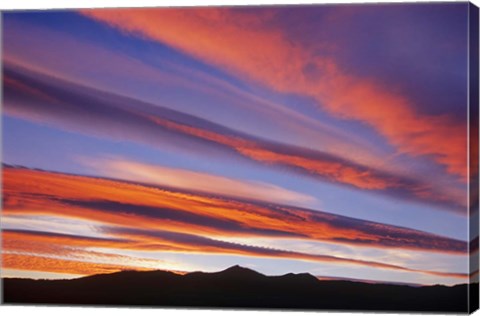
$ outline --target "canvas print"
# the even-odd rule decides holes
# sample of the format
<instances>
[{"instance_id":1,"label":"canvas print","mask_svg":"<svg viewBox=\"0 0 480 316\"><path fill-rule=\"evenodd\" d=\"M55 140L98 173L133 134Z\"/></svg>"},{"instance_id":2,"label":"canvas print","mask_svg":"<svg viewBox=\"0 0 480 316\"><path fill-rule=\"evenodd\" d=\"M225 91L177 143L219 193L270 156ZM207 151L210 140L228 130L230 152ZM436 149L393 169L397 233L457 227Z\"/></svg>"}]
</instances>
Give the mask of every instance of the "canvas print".
<instances>
[{"instance_id":1,"label":"canvas print","mask_svg":"<svg viewBox=\"0 0 480 316\"><path fill-rule=\"evenodd\" d=\"M473 312L478 305L478 8L468 2L434 3L132 8L2 11L2 156L1 272L4 304L238 308L306 310Z\"/></svg>"}]
</instances>

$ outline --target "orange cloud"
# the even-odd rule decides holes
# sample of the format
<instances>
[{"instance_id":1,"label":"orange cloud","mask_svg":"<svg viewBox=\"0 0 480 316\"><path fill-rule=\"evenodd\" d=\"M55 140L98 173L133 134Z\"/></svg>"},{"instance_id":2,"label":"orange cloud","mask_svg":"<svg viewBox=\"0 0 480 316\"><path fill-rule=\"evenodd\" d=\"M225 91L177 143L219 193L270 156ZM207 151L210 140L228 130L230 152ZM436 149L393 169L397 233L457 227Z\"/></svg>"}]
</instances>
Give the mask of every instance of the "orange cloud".
<instances>
[{"instance_id":1,"label":"orange cloud","mask_svg":"<svg viewBox=\"0 0 480 316\"><path fill-rule=\"evenodd\" d=\"M111 272L128 269L144 270L165 268L171 266L171 264L162 260L142 258L122 255L100 251L89 250L92 249L130 249L134 248L135 240L119 240L116 244L111 238L110 242L106 239L85 237L72 235L49 233L39 231L5 230L2 231L2 250L4 255L11 256L5 268L79 274L85 274L100 273L98 269L106 269ZM61 270L45 270L41 265L35 268L32 262L32 266L25 266L25 262L20 258L31 256L37 257L34 262L42 262L46 260L51 261L57 260ZM84 270L89 268L91 272ZM14 261L18 258L18 262Z\"/></svg>"},{"instance_id":2,"label":"orange cloud","mask_svg":"<svg viewBox=\"0 0 480 316\"><path fill-rule=\"evenodd\" d=\"M336 157L322 157L318 154L311 157L307 153L302 153L299 147L296 151L286 146L276 148L276 145L265 142L251 140L237 136L230 136L153 116L147 116L150 120L162 126L172 130L203 139L219 144L224 145L249 158L260 162L291 167L304 171L310 174L317 175L333 182L350 185L357 188L369 190L404 190L407 196L426 201L434 201L458 207L464 203L459 200L464 200L464 195L454 190L440 192L429 185L419 183L394 175L389 174Z\"/></svg>"},{"instance_id":3,"label":"orange cloud","mask_svg":"<svg viewBox=\"0 0 480 316\"><path fill-rule=\"evenodd\" d=\"M373 247L410 249L448 253L466 253L466 243L409 229L358 220L321 212L276 205L236 200L223 197L212 197L191 192L177 192L170 189L117 181L18 168L5 167L3 171L4 187L4 217L13 214L46 214L59 217L73 217L98 221L102 234L106 238L76 236L56 233L8 230L3 231L3 245L7 259L4 268L83 274L101 273L121 270L127 267L144 269L164 266L161 261L141 259L107 254L92 250L106 248L110 250L197 253L209 253L336 263L435 275L445 277L464 278L466 274L414 269L392 264L327 255L310 254L222 241L222 236L260 236L304 239Z\"/></svg>"},{"instance_id":4,"label":"orange cloud","mask_svg":"<svg viewBox=\"0 0 480 316\"><path fill-rule=\"evenodd\" d=\"M151 184L223 195L233 197L267 201L275 201L279 203L296 204L308 204L314 202L315 198L304 194L288 190L265 182L242 180L219 176L183 169L174 168L145 164L118 158L101 160L82 159L86 165L94 168L98 173L109 177Z\"/></svg>"},{"instance_id":5,"label":"orange cloud","mask_svg":"<svg viewBox=\"0 0 480 316\"><path fill-rule=\"evenodd\" d=\"M2 268L7 269L13 269L33 271L51 272L84 275L111 273L126 270L132 270L131 266L118 265L112 264L105 264L81 261L52 258L33 255L5 253L7 254L2 254ZM139 267L135 267L135 270L152 270Z\"/></svg>"},{"instance_id":6,"label":"orange cloud","mask_svg":"<svg viewBox=\"0 0 480 316\"><path fill-rule=\"evenodd\" d=\"M210 131L182 124L152 116L148 117L156 123L173 130L204 139L233 148L239 153L254 160L274 164L281 164L302 169L310 173L322 176L332 181L347 184L358 188L380 190L400 186L394 180L373 175L368 169L352 164L351 166L343 164L341 162L318 159L313 159L292 154L283 154L262 147L261 143L233 136L224 135Z\"/></svg>"},{"instance_id":7,"label":"orange cloud","mask_svg":"<svg viewBox=\"0 0 480 316\"><path fill-rule=\"evenodd\" d=\"M27 231L3 230L2 233L2 241L4 249L12 249L30 251L37 246L52 246L50 253L66 251L66 249L56 249L52 247L59 246L59 245L73 247L110 247L121 248L128 244L129 240L112 239L102 238L84 237L71 235L50 233L47 232L43 233L38 232L34 233L30 233ZM36 246L35 243L39 243Z\"/></svg>"},{"instance_id":8,"label":"orange cloud","mask_svg":"<svg viewBox=\"0 0 480 316\"><path fill-rule=\"evenodd\" d=\"M275 9L257 11L252 14L239 9L225 8L150 9L109 9L81 10L84 15L106 23L127 32L162 42L204 61L222 67L231 72L266 85L281 92L302 94L314 98L322 108L332 114L342 118L361 121L374 128L401 152L415 156L424 155L445 166L447 171L465 180L467 167L466 146L466 131L463 125L446 116L420 114L415 108L422 105L415 104L406 96L393 93L382 86L366 79L353 76L348 73L332 58L319 57L318 51L302 45L280 29L273 27L276 18Z\"/></svg>"},{"instance_id":9,"label":"orange cloud","mask_svg":"<svg viewBox=\"0 0 480 316\"><path fill-rule=\"evenodd\" d=\"M150 229L159 229L182 233L186 232L203 236L260 236L305 239L370 247L399 248L450 253L467 253L467 243L465 242L409 229L355 219L332 214L276 204L234 199L221 196L212 196L191 192L180 192L165 188L111 180L7 167L3 169L4 189L4 214L39 214L86 219L103 224ZM120 248L121 240L100 240L107 247L111 243ZM76 240L72 243L80 244L83 240Z\"/></svg>"}]
</instances>

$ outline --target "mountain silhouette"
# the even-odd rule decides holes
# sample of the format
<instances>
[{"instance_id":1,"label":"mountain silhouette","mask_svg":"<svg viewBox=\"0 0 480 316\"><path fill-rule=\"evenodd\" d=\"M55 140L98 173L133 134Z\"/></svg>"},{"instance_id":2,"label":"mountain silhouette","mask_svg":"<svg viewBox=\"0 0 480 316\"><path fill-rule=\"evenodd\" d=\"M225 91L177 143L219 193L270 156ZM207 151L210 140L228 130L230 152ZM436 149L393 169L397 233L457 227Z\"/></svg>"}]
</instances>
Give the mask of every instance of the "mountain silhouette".
<instances>
[{"instance_id":1,"label":"mountain silhouette","mask_svg":"<svg viewBox=\"0 0 480 316\"><path fill-rule=\"evenodd\" d=\"M468 285L464 284L450 287L437 285L415 287L404 285L375 284L347 281L321 281L307 273L294 274L290 273L279 276L267 276L253 270L236 265L220 272L192 272L184 275L166 271L125 271L109 274L94 275L70 280L39 280L8 278L3 279L4 291L4 303L28 304L105 305L199 307L289 309L304 309L402 311L465 312L469 311L468 300ZM478 285L471 287L472 295L478 296Z\"/></svg>"},{"instance_id":2,"label":"mountain silhouette","mask_svg":"<svg viewBox=\"0 0 480 316\"><path fill-rule=\"evenodd\" d=\"M248 268L242 267L238 265L234 265L234 266L228 268L222 271L218 272L215 273L215 274L233 277L243 276L246 277L255 277L264 276L264 275L256 271L252 270Z\"/></svg>"},{"instance_id":3,"label":"mountain silhouette","mask_svg":"<svg viewBox=\"0 0 480 316\"><path fill-rule=\"evenodd\" d=\"M210 273L200 272L196 272L188 273L186 276L190 278L194 277L198 277L212 279L223 279L243 281L246 280L257 280L267 277L260 273L250 269L236 265L226 269L222 271Z\"/></svg>"}]
</instances>

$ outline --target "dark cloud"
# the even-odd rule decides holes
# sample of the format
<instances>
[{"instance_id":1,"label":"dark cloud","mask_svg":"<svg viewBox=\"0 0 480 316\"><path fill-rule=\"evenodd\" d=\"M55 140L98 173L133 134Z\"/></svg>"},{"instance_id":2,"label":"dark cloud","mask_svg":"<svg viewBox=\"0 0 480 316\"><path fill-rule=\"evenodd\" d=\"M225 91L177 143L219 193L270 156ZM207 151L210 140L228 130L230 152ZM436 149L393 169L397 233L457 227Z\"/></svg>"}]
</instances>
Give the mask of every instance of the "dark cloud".
<instances>
[{"instance_id":1,"label":"dark cloud","mask_svg":"<svg viewBox=\"0 0 480 316\"><path fill-rule=\"evenodd\" d=\"M369 235L364 238L333 238L337 242L347 242L353 244L357 243L365 246L397 247L435 251L440 251L456 253L466 253L468 245L465 241L458 240L407 228L352 218L334 215L328 220L329 224L336 227L349 228L359 232L359 237L364 233ZM318 217L319 222L326 220L315 214L313 218ZM371 236L377 236L377 238L371 238Z\"/></svg>"},{"instance_id":2,"label":"dark cloud","mask_svg":"<svg viewBox=\"0 0 480 316\"><path fill-rule=\"evenodd\" d=\"M133 215L150 218L178 222L180 228L182 224L188 224L214 228L225 232L277 237L307 237L299 233L294 233L285 231L252 227L242 224L242 222L207 216L185 210L162 207L145 205L124 203L105 200L87 200L55 199L59 202L79 207L98 210L102 212L115 213L119 213L127 215Z\"/></svg>"},{"instance_id":3,"label":"dark cloud","mask_svg":"<svg viewBox=\"0 0 480 316\"><path fill-rule=\"evenodd\" d=\"M90 242L93 244L99 242L126 243L131 242L127 239L109 238L90 237L79 235L66 234L50 232L33 230L17 229L2 229L2 232L7 234L10 233L17 234L21 234L26 236L30 236L34 239L33 237L44 237L54 239L62 239L75 240L85 242Z\"/></svg>"}]
</instances>

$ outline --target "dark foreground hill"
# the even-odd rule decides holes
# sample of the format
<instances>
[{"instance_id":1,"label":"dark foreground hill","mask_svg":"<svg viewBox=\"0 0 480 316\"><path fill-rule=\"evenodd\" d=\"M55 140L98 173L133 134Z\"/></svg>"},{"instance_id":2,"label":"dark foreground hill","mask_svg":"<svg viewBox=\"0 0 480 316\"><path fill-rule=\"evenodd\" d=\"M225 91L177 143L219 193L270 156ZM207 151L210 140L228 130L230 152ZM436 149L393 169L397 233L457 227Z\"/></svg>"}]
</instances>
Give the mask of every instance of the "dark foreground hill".
<instances>
[{"instance_id":1,"label":"dark foreground hill","mask_svg":"<svg viewBox=\"0 0 480 316\"><path fill-rule=\"evenodd\" d=\"M249 269L236 266L223 271L215 273L196 272L182 275L164 271L154 271L146 272L126 271L112 274L96 275L70 280L54 280L4 279L4 303L39 304L69 304L164 306L257 308L281 309L380 310L468 312L467 285L459 285L451 287L439 286L412 287L399 285L373 284L345 281L321 281L309 274L288 274L281 276L266 276Z\"/></svg>"}]
</instances>

